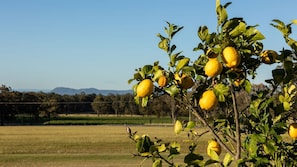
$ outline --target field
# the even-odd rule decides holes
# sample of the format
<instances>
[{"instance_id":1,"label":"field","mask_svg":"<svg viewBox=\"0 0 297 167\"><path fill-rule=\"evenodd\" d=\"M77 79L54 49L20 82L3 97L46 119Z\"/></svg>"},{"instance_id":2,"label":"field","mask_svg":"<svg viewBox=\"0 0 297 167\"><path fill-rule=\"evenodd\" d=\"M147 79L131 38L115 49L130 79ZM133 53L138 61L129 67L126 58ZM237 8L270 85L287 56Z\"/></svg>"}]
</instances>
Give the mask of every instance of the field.
<instances>
[{"instance_id":1,"label":"field","mask_svg":"<svg viewBox=\"0 0 297 167\"><path fill-rule=\"evenodd\" d=\"M133 157L131 153L135 153L135 144L128 137L126 133L126 127L123 125L101 125L97 126L6 126L0 127L0 167L24 167L28 166L33 167L37 166L48 167L82 167L80 166L89 167L119 167L117 166L126 167L140 166L141 162L143 167L151 166L151 161L147 160L142 163L142 159L138 157ZM152 137L158 137L168 141L177 141L182 143L182 152L186 152L188 143L186 141L186 134L176 135L174 134L172 126L131 126L132 131L136 131L140 134L147 134ZM210 133L202 137L199 149L205 150L206 148L207 140L211 138ZM177 161L182 162L182 155L177 157Z\"/></svg>"}]
</instances>

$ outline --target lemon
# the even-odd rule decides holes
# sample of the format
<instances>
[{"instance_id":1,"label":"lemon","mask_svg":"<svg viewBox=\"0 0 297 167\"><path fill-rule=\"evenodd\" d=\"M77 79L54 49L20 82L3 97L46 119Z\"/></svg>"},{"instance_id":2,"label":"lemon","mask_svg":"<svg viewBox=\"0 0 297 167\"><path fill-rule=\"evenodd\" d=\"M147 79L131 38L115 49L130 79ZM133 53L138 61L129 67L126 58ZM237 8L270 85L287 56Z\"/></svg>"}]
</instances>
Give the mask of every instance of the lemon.
<instances>
[{"instance_id":1,"label":"lemon","mask_svg":"<svg viewBox=\"0 0 297 167\"><path fill-rule=\"evenodd\" d=\"M217 98L212 90L209 90L205 91L202 95L199 100L199 105L201 109L209 111L207 110L209 110L213 109L215 106L216 108L216 106L218 102Z\"/></svg>"},{"instance_id":2,"label":"lemon","mask_svg":"<svg viewBox=\"0 0 297 167\"><path fill-rule=\"evenodd\" d=\"M221 153L221 147L217 141L213 140L212 140L210 141L209 141L207 149L207 153L210 157L211 156L210 151L211 150L215 151L219 156Z\"/></svg>"},{"instance_id":3,"label":"lemon","mask_svg":"<svg viewBox=\"0 0 297 167\"><path fill-rule=\"evenodd\" d=\"M167 80L166 76L162 75L158 80L158 84L160 88L161 86L161 88L165 86L166 86L167 82Z\"/></svg>"},{"instance_id":4,"label":"lemon","mask_svg":"<svg viewBox=\"0 0 297 167\"><path fill-rule=\"evenodd\" d=\"M290 124L289 128L288 133L291 138L295 140L297 139L297 123L294 123Z\"/></svg>"},{"instance_id":5,"label":"lemon","mask_svg":"<svg viewBox=\"0 0 297 167\"><path fill-rule=\"evenodd\" d=\"M276 51L272 50L265 50L260 54L261 60L262 62L266 64L271 64L275 63L275 61L278 55Z\"/></svg>"},{"instance_id":6,"label":"lemon","mask_svg":"<svg viewBox=\"0 0 297 167\"><path fill-rule=\"evenodd\" d=\"M153 88L154 88L152 80L148 79L145 79L141 81L138 85L136 89L136 95L139 97L145 97L149 95L153 92Z\"/></svg>"},{"instance_id":7,"label":"lemon","mask_svg":"<svg viewBox=\"0 0 297 167\"><path fill-rule=\"evenodd\" d=\"M238 66L239 65L241 60L241 56L238 54L237 50L233 47L226 47L223 51L223 53L222 58L226 66L230 68L234 68Z\"/></svg>"},{"instance_id":8,"label":"lemon","mask_svg":"<svg viewBox=\"0 0 297 167\"><path fill-rule=\"evenodd\" d=\"M213 78L211 77L215 77L220 74L223 68L222 64L219 62L217 58L211 58L206 64L204 68L205 73L207 76Z\"/></svg>"}]
</instances>

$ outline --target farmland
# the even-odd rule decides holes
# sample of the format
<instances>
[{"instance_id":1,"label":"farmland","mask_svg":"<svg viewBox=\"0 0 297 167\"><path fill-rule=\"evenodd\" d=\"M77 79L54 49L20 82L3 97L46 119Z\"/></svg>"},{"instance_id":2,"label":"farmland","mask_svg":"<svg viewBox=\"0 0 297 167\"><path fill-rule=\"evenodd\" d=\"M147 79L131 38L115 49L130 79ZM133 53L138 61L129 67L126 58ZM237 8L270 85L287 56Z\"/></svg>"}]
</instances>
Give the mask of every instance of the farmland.
<instances>
[{"instance_id":1,"label":"farmland","mask_svg":"<svg viewBox=\"0 0 297 167\"><path fill-rule=\"evenodd\" d=\"M41 166L46 167L53 166L57 167L61 166L65 167L70 166L88 166L113 167L120 166L125 167L138 166L142 163L142 159L137 157L133 158L132 153L135 153L135 144L127 137L125 125L94 125L90 126L6 126L0 127L0 166L10 167ZM187 152L186 134L175 135L173 131L173 127L169 125L157 126L141 126L135 125L130 127L133 131L137 131L140 134L147 134L152 137L158 137L167 141L177 141L182 143L182 152ZM205 150L207 140L211 137L210 134L205 134L201 140L201 145L198 146L200 150ZM151 160L145 160L142 165L145 166L151 166ZM182 162L182 155L177 157L177 161Z\"/></svg>"}]
</instances>

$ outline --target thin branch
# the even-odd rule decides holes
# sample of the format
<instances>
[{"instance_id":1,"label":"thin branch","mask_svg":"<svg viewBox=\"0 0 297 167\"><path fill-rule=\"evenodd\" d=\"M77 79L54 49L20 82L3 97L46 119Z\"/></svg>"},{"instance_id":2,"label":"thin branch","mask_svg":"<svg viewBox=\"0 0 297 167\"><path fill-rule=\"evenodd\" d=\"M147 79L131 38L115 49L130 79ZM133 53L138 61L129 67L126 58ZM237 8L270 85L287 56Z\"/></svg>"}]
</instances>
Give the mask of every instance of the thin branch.
<instances>
[{"instance_id":1,"label":"thin branch","mask_svg":"<svg viewBox=\"0 0 297 167\"><path fill-rule=\"evenodd\" d=\"M192 112L208 129L213 135L217 141L228 153L234 157L235 157L235 155L230 149L221 139L217 134L210 126L202 116L192 107L191 108Z\"/></svg>"},{"instance_id":2,"label":"thin branch","mask_svg":"<svg viewBox=\"0 0 297 167\"><path fill-rule=\"evenodd\" d=\"M234 92L232 84L230 87L231 87L231 93L233 105L234 116L236 129L236 153L235 160L239 160L241 156L241 139L240 126L239 117L239 113L237 109L237 107L236 98Z\"/></svg>"}]
</instances>

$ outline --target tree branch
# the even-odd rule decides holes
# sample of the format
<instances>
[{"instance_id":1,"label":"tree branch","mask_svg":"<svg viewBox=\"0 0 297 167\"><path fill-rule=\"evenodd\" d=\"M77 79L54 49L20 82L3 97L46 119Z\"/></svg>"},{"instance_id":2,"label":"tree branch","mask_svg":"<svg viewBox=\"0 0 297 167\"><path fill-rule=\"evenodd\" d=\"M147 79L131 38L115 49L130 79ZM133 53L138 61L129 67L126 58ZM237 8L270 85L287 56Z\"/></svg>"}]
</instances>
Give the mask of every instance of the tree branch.
<instances>
[{"instance_id":1,"label":"tree branch","mask_svg":"<svg viewBox=\"0 0 297 167\"><path fill-rule=\"evenodd\" d=\"M236 152L235 159L236 161L240 159L241 155L241 137L240 128L239 115L239 111L238 113L236 99L234 92L232 84L230 87L231 88L231 92L233 107L234 115L236 130Z\"/></svg>"}]
</instances>

